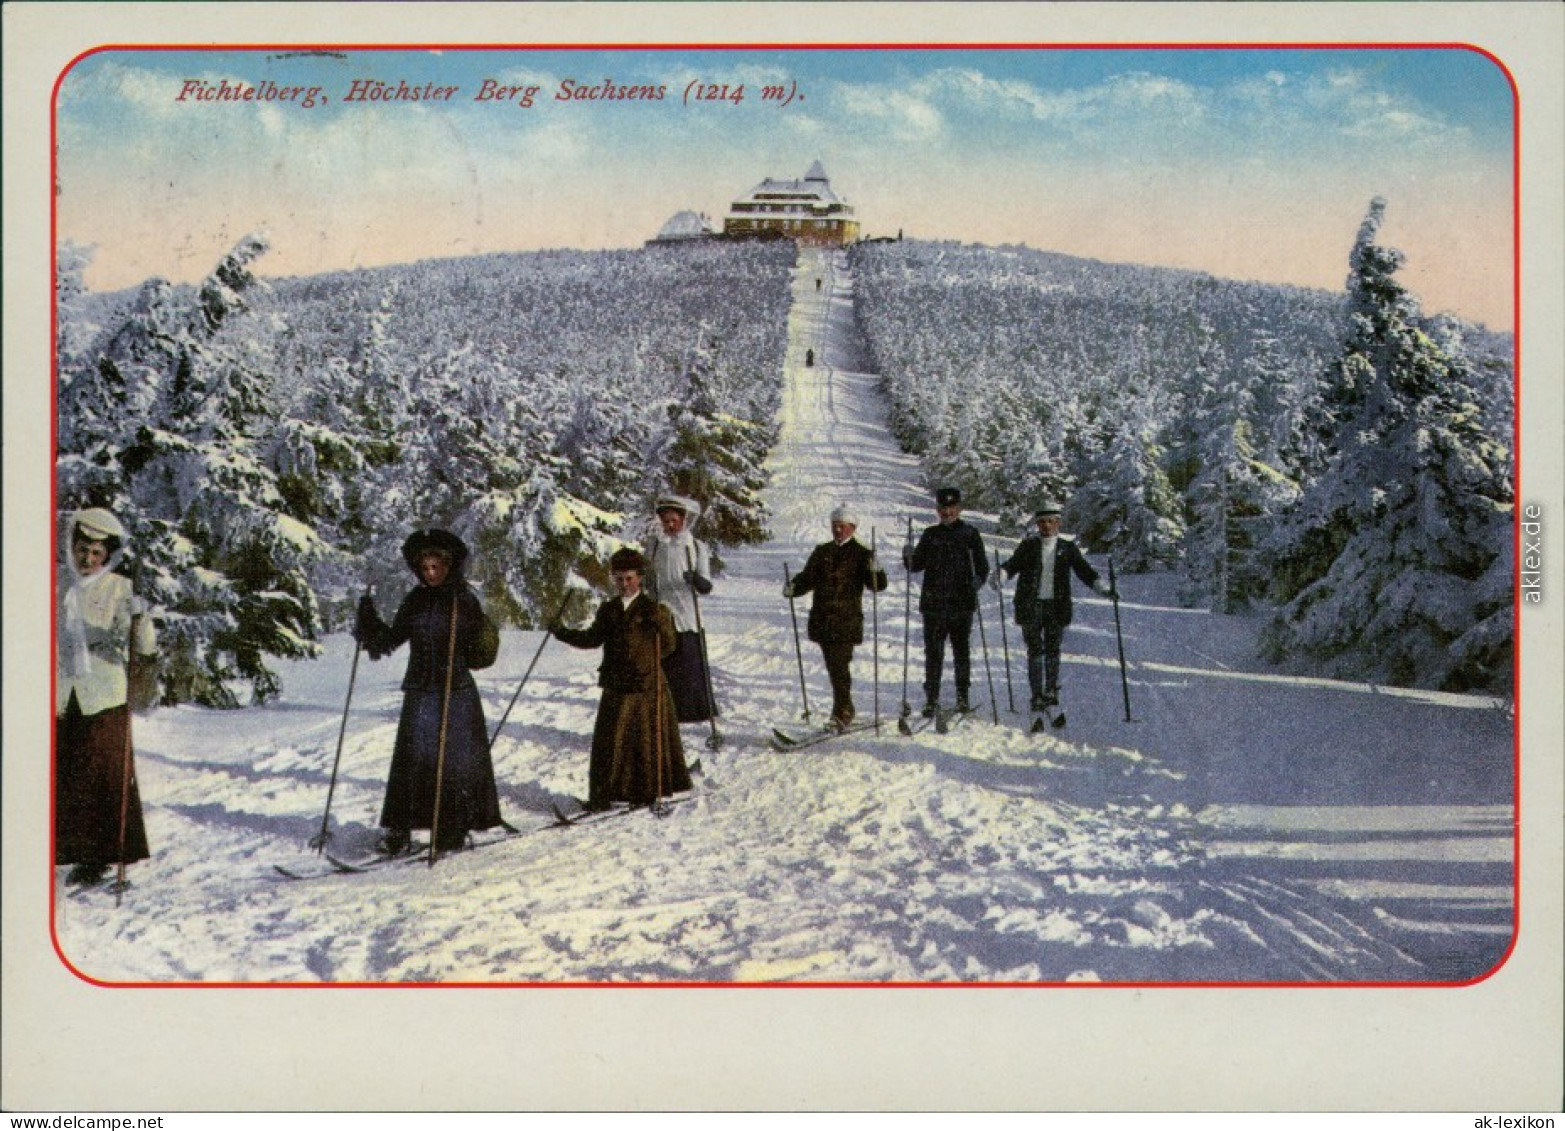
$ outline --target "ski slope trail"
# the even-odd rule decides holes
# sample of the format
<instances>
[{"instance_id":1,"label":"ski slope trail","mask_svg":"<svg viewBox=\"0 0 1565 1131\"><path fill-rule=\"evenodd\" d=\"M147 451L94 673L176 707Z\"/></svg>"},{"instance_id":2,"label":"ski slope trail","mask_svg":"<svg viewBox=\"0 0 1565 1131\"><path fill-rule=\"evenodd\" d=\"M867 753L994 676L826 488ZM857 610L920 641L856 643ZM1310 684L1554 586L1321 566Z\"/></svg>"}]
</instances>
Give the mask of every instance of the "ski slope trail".
<instances>
[{"instance_id":1,"label":"ski slope trail","mask_svg":"<svg viewBox=\"0 0 1565 1131\"><path fill-rule=\"evenodd\" d=\"M271 705L227 713L174 707L137 721L138 771L154 858L131 869L134 886L122 896L54 887L55 928L62 955L86 976L109 982L554 984L653 983L1454 983L1484 976L1506 952L1512 932L1514 787L1510 716L1488 699L1394 690L1279 673L1255 659L1256 621L1180 608L1171 577L1121 577L1120 618L1128 669L1122 683L1111 603L1088 596L1065 640L1065 729L1035 735L1009 704L1026 696L1020 637L987 590L974 640L976 713L949 733L899 734L905 656L915 693L922 673L915 586L899 565L905 528L935 520L917 461L898 450L853 312L853 281L842 253L802 251L796 274L778 442L768 462L771 541L727 551L713 594L702 602L720 720L683 728L688 760L701 759L696 795L661 819L643 812L578 829L554 828L550 809L584 793L596 701L596 655L506 631L498 663L478 676L491 729L517 700L493 746L502 810L520 834L440 859L291 883L273 865L318 866L306 843L319 831L341 730L342 746L329 824L334 853L356 858L372 846L398 715L403 656L361 665L343 725L353 642L332 636L318 661L281 665L284 695ZM858 510L860 538L876 542L892 585L871 604L853 675L860 718L883 726L798 751L773 751L771 729L821 722L830 698L818 647L795 639L782 581L829 532L828 513L840 502ZM987 515L969 515L991 544L1009 552Z\"/></svg>"}]
</instances>

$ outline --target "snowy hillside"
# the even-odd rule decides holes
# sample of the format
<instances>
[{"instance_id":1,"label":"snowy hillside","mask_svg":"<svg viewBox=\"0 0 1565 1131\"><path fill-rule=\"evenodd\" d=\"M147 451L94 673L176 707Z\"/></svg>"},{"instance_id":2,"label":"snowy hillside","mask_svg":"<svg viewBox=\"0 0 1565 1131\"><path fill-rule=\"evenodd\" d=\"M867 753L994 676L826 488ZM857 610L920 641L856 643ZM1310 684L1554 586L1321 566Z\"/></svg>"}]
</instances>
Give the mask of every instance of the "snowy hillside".
<instances>
[{"instance_id":1,"label":"snowy hillside","mask_svg":"<svg viewBox=\"0 0 1565 1131\"><path fill-rule=\"evenodd\" d=\"M1511 718L1491 699L1277 675L1253 659L1257 620L1179 607L1176 578L1156 573L1120 579L1132 720L1126 722L1110 603L1085 598L1065 642L1065 729L1035 736L1009 707L1004 652L1023 691L1020 637L986 592L981 616L1000 723L995 725L983 661L974 670L979 713L948 734L899 735L895 719L922 660L914 608L910 684L904 684L906 578L893 552L907 526L934 521L916 460L898 450L853 314L854 282L841 255L805 253L794 279L778 442L768 461L771 541L725 551L729 566L704 606L721 716L722 747L708 750L704 725L685 727L687 755L703 762L694 797L660 820L644 812L577 829L552 827L549 805L583 793L597 692L594 657L549 643L494 747L502 810L523 835L441 859L302 881L281 880L272 865L314 866L306 841L319 829L349 681L352 641L328 636L320 659L282 662L279 699L235 712L176 706L137 721L138 770L154 858L135 867L121 906L107 890L56 891L54 923L61 950L85 976L110 982L880 982L1249 981L1450 982L1482 977L1510 946L1514 871ZM783 754L766 743L773 726L802 727L798 666L781 581L827 533L827 511L840 499L859 507L863 540L876 536L893 580L877 604L880 729ZM371 848L396 722L403 655L359 666L332 814L336 850L356 858ZM497 723L542 640L536 632L507 631L498 664L479 675L490 727ZM856 654L855 686L861 717L873 713L876 664L867 645ZM815 722L829 700L818 649L805 642L803 660Z\"/></svg>"},{"instance_id":2,"label":"snowy hillside","mask_svg":"<svg viewBox=\"0 0 1565 1131\"><path fill-rule=\"evenodd\" d=\"M1182 571L1182 602L1224 612L1273 611L1263 644L1273 662L1311 661L1318 672L1400 686L1503 693L1513 684L1514 341L1423 312L1418 298L1396 277L1407 257L1380 241L1388 202L1376 198L1345 258L1346 294L1257 284L1165 269L1096 263L1023 248L901 242L855 248L860 318L891 397L893 429L930 472L995 512L1002 530L1025 529L1037 497L1064 499L1066 524L1089 552L1113 555L1122 572Z\"/></svg>"}]
</instances>

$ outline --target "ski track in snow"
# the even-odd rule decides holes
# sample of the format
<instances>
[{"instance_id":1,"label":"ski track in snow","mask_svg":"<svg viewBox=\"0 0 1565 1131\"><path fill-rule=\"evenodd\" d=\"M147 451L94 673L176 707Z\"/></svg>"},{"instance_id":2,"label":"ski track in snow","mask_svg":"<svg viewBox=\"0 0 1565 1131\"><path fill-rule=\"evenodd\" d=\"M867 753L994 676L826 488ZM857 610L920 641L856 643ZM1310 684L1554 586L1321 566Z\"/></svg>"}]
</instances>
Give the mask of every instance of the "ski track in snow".
<instances>
[{"instance_id":1,"label":"ski track in snow","mask_svg":"<svg viewBox=\"0 0 1565 1131\"><path fill-rule=\"evenodd\" d=\"M721 747L708 749L708 725L684 727L688 760L702 760L697 797L660 819L643 811L580 830L552 827L550 808L583 793L597 694L594 657L551 643L493 748L503 813L522 835L451 856L299 882L282 881L271 865L318 866L306 843L319 830L341 722L352 641L334 636L320 661L284 666L281 702L232 713L173 707L136 721L139 774L154 859L134 866L120 907L108 891L55 888L55 928L62 950L84 975L110 982L1025 982L1461 981L1484 975L1507 950L1513 925L1511 721L1485 700L1276 675L1252 658L1253 622L1176 607L1167 578L1121 578L1133 721L1126 722L1110 603L1087 597L1065 641L1065 730L1033 735L1009 705L1002 650L1009 647L1017 703L1027 696L1020 634L984 594L987 669L974 631L976 714L946 735L897 733L903 699L920 699L922 657L915 597L898 557L910 516L917 528L934 520L917 460L897 450L853 315L852 278L840 253L803 251L796 278L779 442L769 462L772 542L723 552L728 564L704 610L721 716ZM829 532L827 514L839 500L859 509L859 537L876 542L893 583L866 612L878 626L879 730L784 754L768 747L772 726L803 729L799 671L783 580ZM332 806L332 851L353 858L371 850L396 723L403 656L360 665ZM479 677L490 727L498 722L540 640L534 633L506 632L498 663ZM855 694L862 719L876 716L875 654L867 644L855 656ZM830 698L817 647L802 642L812 722L823 720Z\"/></svg>"}]
</instances>

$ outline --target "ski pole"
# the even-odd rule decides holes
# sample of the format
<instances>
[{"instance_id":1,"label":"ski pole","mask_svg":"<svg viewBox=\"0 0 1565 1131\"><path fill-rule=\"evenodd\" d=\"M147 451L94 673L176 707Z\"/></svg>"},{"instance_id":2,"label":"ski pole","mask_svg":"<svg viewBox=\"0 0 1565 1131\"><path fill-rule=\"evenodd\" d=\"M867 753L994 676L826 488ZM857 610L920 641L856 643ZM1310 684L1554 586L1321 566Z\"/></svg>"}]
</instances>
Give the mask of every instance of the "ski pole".
<instances>
[{"instance_id":1,"label":"ski pole","mask_svg":"<svg viewBox=\"0 0 1565 1131\"><path fill-rule=\"evenodd\" d=\"M911 619L911 586L912 570L906 570L903 662L902 669L902 690L901 717L904 721L912 714L907 690L909 665L909 650ZM907 547L912 545L913 519L910 515L907 520Z\"/></svg>"},{"instance_id":2,"label":"ski pole","mask_svg":"<svg viewBox=\"0 0 1565 1131\"><path fill-rule=\"evenodd\" d=\"M326 802L319 832L309 841L308 846L315 849L319 855L333 838L329 828L329 821L340 764L348 718L355 685L357 669L363 645L356 637L354 654L350 668L350 677L341 720Z\"/></svg>"},{"instance_id":3,"label":"ski pole","mask_svg":"<svg viewBox=\"0 0 1565 1131\"><path fill-rule=\"evenodd\" d=\"M688 583L691 593L701 651L701 659L711 732L706 742L707 748L714 751L721 747L723 739L717 728L716 721L717 712L705 633L701 615L699 593L693 581ZM688 545L686 551L687 570L694 573L694 564L691 549Z\"/></svg>"},{"instance_id":4,"label":"ski pole","mask_svg":"<svg viewBox=\"0 0 1565 1131\"><path fill-rule=\"evenodd\" d=\"M663 655L662 616L656 614L653 619L654 627L654 653L655 733L653 742L655 795L651 807L652 816L660 818L668 816L672 808L663 801L663 775L665 752L664 717L665 679L662 665Z\"/></svg>"},{"instance_id":5,"label":"ski pole","mask_svg":"<svg viewBox=\"0 0 1565 1131\"><path fill-rule=\"evenodd\" d=\"M808 702L798 625L794 598L789 596L789 606L792 625L803 705L802 717L807 723L811 717ZM787 564L784 562L785 585L791 592L792 580Z\"/></svg>"},{"instance_id":6,"label":"ski pole","mask_svg":"<svg viewBox=\"0 0 1565 1131\"><path fill-rule=\"evenodd\" d=\"M545 647L552 635L552 626L563 613L571 595L567 592L556 609L554 616L546 623L544 635L531 661L506 708L490 737L490 746L494 744L527 683Z\"/></svg>"},{"instance_id":7,"label":"ski pole","mask_svg":"<svg viewBox=\"0 0 1565 1131\"><path fill-rule=\"evenodd\" d=\"M970 579L974 590L975 610L979 628L981 645L983 652L986 676L992 711L993 722L998 725L998 710L987 643L977 582L976 568L969 553Z\"/></svg>"},{"instance_id":8,"label":"ski pole","mask_svg":"<svg viewBox=\"0 0 1565 1131\"><path fill-rule=\"evenodd\" d=\"M440 810L443 790L443 775L448 733L450 703L454 672L454 659L457 636L458 606L456 589L453 582L447 662L438 741L429 851L429 867L433 867L437 857Z\"/></svg>"},{"instance_id":9,"label":"ski pole","mask_svg":"<svg viewBox=\"0 0 1565 1131\"><path fill-rule=\"evenodd\" d=\"M872 527L872 538L869 581L872 595L872 647L874 699L874 725L877 735L880 729L879 637L878 630L878 590L876 584L876 562L877 537L876 528Z\"/></svg>"},{"instance_id":10,"label":"ski pole","mask_svg":"<svg viewBox=\"0 0 1565 1131\"><path fill-rule=\"evenodd\" d=\"M1009 651L1003 590L1003 575L998 548L995 548L994 553L997 587L998 614L1000 623L1009 710L1014 713L1016 711Z\"/></svg>"},{"instance_id":11,"label":"ski pole","mask_svg":"<svg viewBox=\"0 0 1565 1131\"><path fill-rule=\"evenodd\" d=\"M1125 722L1133 721L1132 717L1126 664L1120 618L1118 593L1112 556L1108 560L1110 589L1114 615L1119 664L1121 673L1125 715Z\"/></svg>"},{"instance_id":12,"label":"ski pole","mask_svg":"<svg viewBox=\"0 0 1565 1131\"><path fill-rule=\"evenodd\" d=\"M128 886L125 860L128 836L129 794L133 782L132 761L132 713L128 699L125 711L125 738L123 746L121 793L117 845L117 867L114 887L116 908L120 906L123 892ZM126 665L127 687L133 686L132 682L137 630L142 613L138 611L132 614L126 650ZM138 558L135 572L139 581L140 563ZM139 586L132 584L132 601Z\"/></svg>"}]
</instances>

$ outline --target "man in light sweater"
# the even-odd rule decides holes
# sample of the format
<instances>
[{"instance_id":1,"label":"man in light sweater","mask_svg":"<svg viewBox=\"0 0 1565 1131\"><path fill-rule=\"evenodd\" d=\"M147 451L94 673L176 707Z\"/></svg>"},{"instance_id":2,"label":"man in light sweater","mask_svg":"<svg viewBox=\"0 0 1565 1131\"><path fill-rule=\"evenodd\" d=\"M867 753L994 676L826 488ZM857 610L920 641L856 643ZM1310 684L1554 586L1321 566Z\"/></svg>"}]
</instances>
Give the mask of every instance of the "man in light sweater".
<instances>
[{"instance_id":1,"label":"man in light sweater","mask_svg":"<svg viewBox=\"0 0 1565 1131\"><path fill-rule=\"evenodd\" d=\"M1015 620L1022 630L1027 652L1027 667L1032 710L1036 712L1058 704L1060 657L1064 630L1071 622L1073 614L1070 578L1071 573L1103 595L1111 595L1109 585L1101 581L1072 538L1060 534L1061 506L1051 501L1040 506L1033 515L1038 532L1021 540L1013 554L994 575L994 587L999 591L1001 571L1007 577L1020 575L1014 594Z\"/></svg>"}]
</instances>

